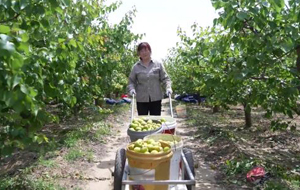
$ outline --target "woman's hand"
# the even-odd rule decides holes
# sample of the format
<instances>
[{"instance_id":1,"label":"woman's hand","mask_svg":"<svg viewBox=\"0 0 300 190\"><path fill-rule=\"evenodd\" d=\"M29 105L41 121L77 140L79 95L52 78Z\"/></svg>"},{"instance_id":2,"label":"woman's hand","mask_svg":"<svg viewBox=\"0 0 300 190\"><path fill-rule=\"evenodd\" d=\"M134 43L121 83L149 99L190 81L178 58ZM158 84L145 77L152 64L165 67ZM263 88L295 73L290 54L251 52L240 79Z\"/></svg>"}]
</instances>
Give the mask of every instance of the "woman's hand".
<instances>
[{"instance_id":1,"label":"woman's hand","mask_svg":"<svg viewBox=\"0 0 300 190\"><path fill-rule=\"evenodd\" d=\"M173 94L172 93L172 88L171 90L170 88L166 90L166 94L169 95Z\"/></svg>"},{"instance_id":2,"label":"woman's hand","mask_svg":"<svg viewBox=\"0 0 300 190\"><path fill-rule=\"evenodd\" d=\"M135 89L131 89L133 90L130 90L130 95L133 96L133 94L136 95L136 93Z\"/></svg>"}]
</instances>

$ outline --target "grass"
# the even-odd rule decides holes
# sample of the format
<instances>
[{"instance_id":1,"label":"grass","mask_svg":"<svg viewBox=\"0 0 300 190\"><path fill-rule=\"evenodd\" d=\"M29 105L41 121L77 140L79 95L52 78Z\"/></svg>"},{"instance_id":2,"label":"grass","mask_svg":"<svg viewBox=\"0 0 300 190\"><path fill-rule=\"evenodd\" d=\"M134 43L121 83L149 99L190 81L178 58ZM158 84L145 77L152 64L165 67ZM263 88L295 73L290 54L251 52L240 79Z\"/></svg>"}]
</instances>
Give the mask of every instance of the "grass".
<instances>
[{"instance_id":1,"label":"grass","mask_svg":"<svg viewBox=\"0 0 300 190\"><path fill-rule=\"evenodd\" d=\"M42 166L50 168L54 168L57 167L57 164L55 160L49 159L45 159L44 156L42 156L39 158L39 162L38 164Z\"/></svg>"},{"instance_id":2,"label":"grass","mask_svg":"<svg viewBox=\"0 0 300 190\"><path fill-rule=\"evenodd\" d=\"M23 175L18 175L18 176L11 178L9 177L0 179L0 189L3 190L66 190L66 188L64 188L56 184L54 180L47 180L49 181L42 179L32 179L27 176Z\"/></svg>"},{"instance_id":3,"label":"grass","mask_svg":"<svg viewBox=\"0 0 300 190\"><path fill-rule=\"evenodd\" d=\"M299 149L293 139L300 139L299 131L290 132L286 130L278 131L274 132L270 126L271 122L263 116L263 110L256 109L253 115L253 126L249 129L244 129L243 110L239 109L222 110L214 115L211 108L201 106L189 105L187 111L189 116L186 122L188 126L198 128L194 136L196 143L199 141L206 143L208 146L207 150L194 150L200 154L204 155L206 160L210 165L214 165L224 176L223 180L230 184L241 185L264 190L291 189L296 190L300 189L300 172L292 173L291 170L297 168L293 162L299 162ZM272 175L272 179L268 180L263 186L254 186L245 181L245 177L248 171L257 165L261 165ZM280 147L285 144L284 149L290 154L284 153L282 148L273 149L273 147ZM262 151L264 150L269 150L272 152Z\"/></svg>"},{"instance_id":4,"label":"grass","mask_svg":"<svg viewBox=\"0 0 300 190\"><path fill-rule=\"evenodd\" d=\"M65 159L68 161L74 161L84 157L85 153L81 150L77 148L72 148L68 150L68 153L64 156L64 160Z\"/></svg>"},{"instance_id":5,"label":"grass","mask_svg":"<svg viewBox=\"0 0 300 190\"><path fill-rule=\"evenodd\" d=\"M73 167L72 165L76 160L83 159L82 161L93 162L95 156L93 150L89 148L87 148L90 143L99 144L104 143L104 136L111 134L111 125L105 121L109 115L117 115L129 109L129 105L124 105L122 106L117 106L101 109L94 107L86 111L86 113L82 113L78 116L56 126L55 125L49 126L45 126L45 131L40 131L48 137L49 141L48 143L38 144L33 144L22 152L25 152L23 153L34 152L37 156L36 160L31 160L31 164L21 167L14 171L10 171L10 175L4 174L0 176L0 190L20 189L25 190L63 190L67 188L57 185L57 178L64 177L68 177L68 173L66 176L54 175L48 171L59 168L59 162L56 158L60 156L69 163L69 167ZM41 174L34 175L35 171ZM72 189L81 189L79 188L73 187Z\"/></svg>"}]
</instances>

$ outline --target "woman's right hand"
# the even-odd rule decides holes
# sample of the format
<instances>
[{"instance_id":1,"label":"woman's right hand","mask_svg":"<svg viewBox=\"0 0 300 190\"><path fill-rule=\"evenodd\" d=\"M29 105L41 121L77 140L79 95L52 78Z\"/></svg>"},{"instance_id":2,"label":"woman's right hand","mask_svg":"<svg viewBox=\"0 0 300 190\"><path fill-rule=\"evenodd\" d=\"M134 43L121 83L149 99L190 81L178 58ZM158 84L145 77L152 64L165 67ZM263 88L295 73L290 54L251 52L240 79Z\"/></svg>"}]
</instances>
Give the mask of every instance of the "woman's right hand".
<instances>
[{"instance_id":1,"label":"woman's right hand","mask_svg":"<svg viewBox=\"0 0 300 190\"><path fill-rule=\"evenodd\" d=\"M135 89L131 89L133 90L130 90L130 95L133 96L133 94L136 95L136 93Z\"/></svg>"}]
</instances>

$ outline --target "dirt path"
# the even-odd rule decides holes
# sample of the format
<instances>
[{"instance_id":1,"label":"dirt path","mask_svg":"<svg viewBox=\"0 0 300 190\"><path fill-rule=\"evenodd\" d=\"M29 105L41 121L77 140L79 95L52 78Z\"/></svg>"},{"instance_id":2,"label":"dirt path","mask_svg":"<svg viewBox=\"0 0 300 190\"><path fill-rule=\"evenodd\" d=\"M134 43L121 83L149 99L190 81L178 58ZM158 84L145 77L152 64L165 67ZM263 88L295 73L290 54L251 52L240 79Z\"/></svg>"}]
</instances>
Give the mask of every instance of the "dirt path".
<instances>
[{"instance_id":1,"label":"dirt path","mask_svg":"<svg viewBox=\"0 0 300 190\"><path fill-rule=\"evenodd\" d=\"M128 110L127 116L123 116L123 118L119 118L120 121L116 121L116 124L113 129L113 134L107 138L107 142L105 146L100 147L105 153L103 157L101 157L98 163L95 163L95 166L90 168L88 173L90 173L92 178L97 179L97 181L93 180L83 184L81 187L86 190L113 190L113 178L112 174L114 167L115 156L117 149L121 148L126 146L130 140L127 134L127 126L129 125L130 117L130 110ZM218 174L213 170L205 163L203 155L198 155L194 154L194 159L196 167L195 170L197 183L196 188L198 190L219 190L226 189L221 187L216 181ZM191 128L187 128L185 122L187 121L183 118L176 118L177 125L176 126L176 134L182 137L184 143L184 147L191 149L195 153L197 148L198 149L204 148L204 145L200 144L194 141L194 134L196 129ZM170 116L170 112L168 99L164 99L163 102L162 112L162 116ZM174 112L174 117L176 117L176 112Z\"/></svg>"},{"instance_id":2,"label":"dirt path","mask_svg":"<svg viewBox=\"0 0 300 190\"><path fill-rule=\"evenodd\" d=\"M182 139L184 144L184 147L192 150L194 159L195 167L196 165L195 172L196 186L196 190L224 190L221 186L216 183L217 173L214 171L205 163L203 155L199 155L195 154L195 150L203 148L204 145L198 143L200 142L194 142L194 135L196 131L196 128L187 127L185 118L178 118L175 111L174 112L174 116L176 119L176 135L180 135ZM170 108L169 103L167 98L163 102L163 111L162 115L170 115ZM175 110L174 107L173 110Z\"/></svg>"},{"instance_id":3,"label":"dirt path","mask_svg":"<svg viewBox=\"0 0 300 190\"><path fill-rule=\"evenodd\" d=\"M97 180L88 181L80 187L85 190L113 190L113 178L112 174L114 170L115 158L116 153L119 148L124 148L130 141L130 140L127 134L127 129L130 122L130 110L128 110L128 113L119 117L116 121L113 121L114 125L112 129L112 134L105 139L107 143L98 148L106 152L101 157L97 163L95 163L94 167L91 167L90 171L91 177Z\"/></svg>"}]
</instances>

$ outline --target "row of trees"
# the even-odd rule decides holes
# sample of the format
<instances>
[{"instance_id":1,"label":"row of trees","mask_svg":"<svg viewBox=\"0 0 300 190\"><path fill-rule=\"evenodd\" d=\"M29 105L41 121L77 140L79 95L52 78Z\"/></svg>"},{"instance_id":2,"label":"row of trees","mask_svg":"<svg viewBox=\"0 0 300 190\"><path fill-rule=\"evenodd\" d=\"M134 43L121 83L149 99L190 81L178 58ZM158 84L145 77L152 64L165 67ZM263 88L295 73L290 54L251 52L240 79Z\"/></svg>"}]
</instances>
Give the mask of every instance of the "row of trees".
<instances>
[{"instance_id":1,"label":"row of trees","mask_svg":"<svg viewBox=\"0 0 300 190\"><path fill-rule=\"evenodd\" d=\"M215 106L220 106L227 107L230 105L242 104L244 107L246 127L251 127L251 108L260 106L266 110L266 116L270 117L275 113L280 112L292 118L294 114L300 115L300 111L296 101L299 101L300 73L300 1L294 0L267 0L263 1L251 0L211 0L212 4L219 13L220 17L215 19L213 27L204 29L195 24L192 26L193 32L192 37L187 36L185 32L179 29L178 32L181 41L176 47L171 50L167 61L167 68L173 80L173 86L178 93L189 92L201 93L208 96L211 103ZM287 128L287 123L283 125L279 120L272 124Z\"/></svg>"},{"instance_id":2,"label":"row of trees","mask_svg":"<svg viewBox=\"0 0 300 190\"><path fill-rule=\"evenodd\" d=\"M20 0L8 1L0 1L0 156L10 154L15 147L23 148L33 142L40 142L47 141L46 137L36 132L47 123L58 121L58 116L48 112L47 105L52 104L58 104L62 115L76 114L86 105L90 105L111 93L118 93L123 91L127 83L127 77L136 58L132 46L142 36L131 33L130 28L135 11L127 13L117 26L108 23L108 14L116 10L120 4L116 3L106 5L104 1L94 0Z\"/></svg>"}]
</instances>

